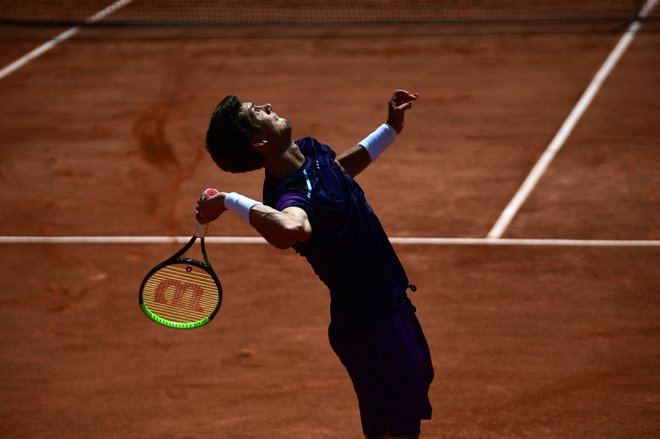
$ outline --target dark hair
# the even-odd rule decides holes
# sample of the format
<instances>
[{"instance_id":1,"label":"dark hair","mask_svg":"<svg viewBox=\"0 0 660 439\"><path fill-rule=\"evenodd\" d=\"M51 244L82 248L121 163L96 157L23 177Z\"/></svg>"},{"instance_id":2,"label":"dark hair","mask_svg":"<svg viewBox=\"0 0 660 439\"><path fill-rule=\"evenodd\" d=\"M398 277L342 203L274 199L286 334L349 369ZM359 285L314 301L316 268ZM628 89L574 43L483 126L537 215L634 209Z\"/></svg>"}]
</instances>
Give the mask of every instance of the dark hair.
<instances>
[{"instance_id":1,"label":"dark hair","mask_svg":"<svg viewBox=\"0 0 660 439\"><path fill-rule=\"evenodd\" d=\"M238 97L230 95L225 97L218 105L212 114L206 136L206 147L214 162L224 171L238 173L254 170L263 167L263 159L259 153L251 147L251 137L259 131L258 127L252 124L248 117L244 114L240 114L242 104Z\"/></svg>"}]
</instances>

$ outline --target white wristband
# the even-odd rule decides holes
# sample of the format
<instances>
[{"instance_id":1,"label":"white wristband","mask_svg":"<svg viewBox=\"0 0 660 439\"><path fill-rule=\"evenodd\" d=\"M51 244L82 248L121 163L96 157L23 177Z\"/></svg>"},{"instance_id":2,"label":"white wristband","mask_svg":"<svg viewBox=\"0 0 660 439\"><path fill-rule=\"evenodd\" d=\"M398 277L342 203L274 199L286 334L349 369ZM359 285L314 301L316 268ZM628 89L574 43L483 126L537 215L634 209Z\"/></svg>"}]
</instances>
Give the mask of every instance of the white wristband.
<instances>
[{"instance_id":1,"label":"white wristband","mask_svg":"<svg viewBox=\"0 0 660 439\"><path fill-rule=\"evenodd\" d=\"M249 216L251 208L257 205L262 203L249 198L234 192L231 192L226 195L224 200L224 204L227 209L237 214L248 224L250 224Z\"/></svg>"},{"instance_id":2,"label":"white wristband","mask_svg":"<svg viewBox=\"0 0 660 439\"><path fill-rule=\"evenodd\" d=\"M388 124L384 123L358 144L363 146L367 151L373 162L393 143L397 136L396 130Z\"/></svg>"}]
</instances>

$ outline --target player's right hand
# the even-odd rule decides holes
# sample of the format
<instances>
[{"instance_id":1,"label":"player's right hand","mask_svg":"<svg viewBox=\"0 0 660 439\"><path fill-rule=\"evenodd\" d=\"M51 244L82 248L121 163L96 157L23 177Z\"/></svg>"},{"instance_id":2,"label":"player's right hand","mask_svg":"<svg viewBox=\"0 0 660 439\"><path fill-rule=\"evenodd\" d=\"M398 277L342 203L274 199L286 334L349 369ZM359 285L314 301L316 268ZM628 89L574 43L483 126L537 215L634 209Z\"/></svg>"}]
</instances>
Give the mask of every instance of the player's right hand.
<instances>
[{"instance_id":1,"label":"player's right hand","mask_svg":"<svg viewBox=\"0 0 660 439\"><path fill-rule=\"evenodd\" d=\"M224 199L226 193L217 191L216 189L209 188L204 191L197 202L196 217L197 221L201 224L206 224L218 218L223 212L227 210L224 204Z\"/></svg>"}]
</instances>

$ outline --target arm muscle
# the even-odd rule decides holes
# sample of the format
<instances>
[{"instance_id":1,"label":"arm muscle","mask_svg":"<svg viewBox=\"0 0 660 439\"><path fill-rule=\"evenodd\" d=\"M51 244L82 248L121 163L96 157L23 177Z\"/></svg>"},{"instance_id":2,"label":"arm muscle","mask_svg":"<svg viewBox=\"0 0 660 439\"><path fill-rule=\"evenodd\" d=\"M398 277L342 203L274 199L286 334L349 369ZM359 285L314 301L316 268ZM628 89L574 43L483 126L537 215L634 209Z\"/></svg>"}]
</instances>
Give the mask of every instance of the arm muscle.
<instances>
[{"instance_id":1,"label":"arm muscle","mask_svg":"<svg viewBox=\"0 0 660 439\"><path fill-rule=\"evenodd\" d=\"M303 242L307 240L311 237L312 229L306 212L302 209L295 207L291 207L278 211L265 205L260 204L253 207L250 211L250 223L269 243L278 248L285 249L290 247L297 242Z\"/></svg>"},{"instance_id":2,"label":"arm muscle","mask_svg":"<svg viewBox=\"0 0 660 439\"><path fill-rule=\"evenodd\" d=\"M372 161L366 149L360 145L356 145L338 156L336 161L343 170L352 177L356 176L366 168Z\"/></svg>"}]
</instances>

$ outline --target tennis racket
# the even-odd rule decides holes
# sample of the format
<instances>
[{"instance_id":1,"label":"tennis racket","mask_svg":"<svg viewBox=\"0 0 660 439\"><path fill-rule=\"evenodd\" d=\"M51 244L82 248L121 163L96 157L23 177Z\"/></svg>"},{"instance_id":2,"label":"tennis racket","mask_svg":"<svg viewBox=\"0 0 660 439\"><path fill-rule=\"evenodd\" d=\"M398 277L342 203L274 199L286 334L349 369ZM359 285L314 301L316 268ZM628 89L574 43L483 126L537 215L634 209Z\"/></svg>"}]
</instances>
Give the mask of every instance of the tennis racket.
<instances>
[{"instance_id":1,"label":"tennis racket","mask_svg":"<svg viewBox=\"0 0 660 439\"><path fill-rule=\"evenodd\" d=\"M157 323L168 327L180 329L190 329L200 327L210 322L218 312L222 302L222 289L221 284L210 263L206 250L204 240L208 225L202 225L198 223L194 234L185 246L169 258L151 269L142 282L139 293L139 303L142 310L148 317ZM203 262L195 259L182 257L193 245L199 237ZM214 189L206 189L202 196L208 198L218 195L218 191Z\"/></svg>"}]
</instances>

